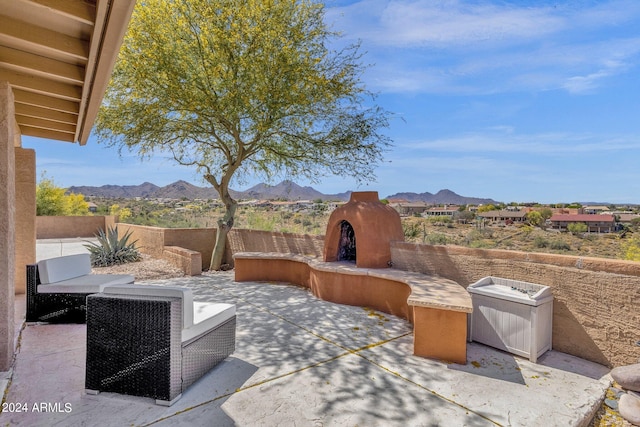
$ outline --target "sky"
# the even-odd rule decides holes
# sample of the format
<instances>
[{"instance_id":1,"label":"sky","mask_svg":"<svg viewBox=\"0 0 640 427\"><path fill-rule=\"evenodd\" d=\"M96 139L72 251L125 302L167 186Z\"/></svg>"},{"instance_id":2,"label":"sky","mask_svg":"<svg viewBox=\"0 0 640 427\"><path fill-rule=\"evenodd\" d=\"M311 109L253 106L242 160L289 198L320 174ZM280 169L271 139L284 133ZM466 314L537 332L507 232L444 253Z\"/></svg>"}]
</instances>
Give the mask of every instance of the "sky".
<instances>
[{"instance_id":1,"label":"sky","mask_svg":"<svg viewBox=\"0 0 640 427\"><path fill-rule=\"evenodd\" d=\"M433 193L445 188L464 196L489 198L502 202L570 203L575 202L640 203L640 2L636 0L501 1L493 0L371 0L355 1L326 0L326 21L333 30L342 32L341 44L360 42L366 64L370 64L362 78L366 88L378 95L374 102L395 115L385 132L393 144L376 170L376 181L358 185L354 180L337 177L324 177L319 184L296 180L327 194L349 191L378 191L381 198L400 192ZM202 186L206 185L192 170L162 158L142 162L133 154L106 148L92 136L86 146L24 137L23 147L36 149L38 175L44 173L59 186L99 185L136 185L146 181L162 186L181 179ZM242 191L259 182L249 177L245 181L232 183L232 188Z\"/></svg>"}]
</instances>

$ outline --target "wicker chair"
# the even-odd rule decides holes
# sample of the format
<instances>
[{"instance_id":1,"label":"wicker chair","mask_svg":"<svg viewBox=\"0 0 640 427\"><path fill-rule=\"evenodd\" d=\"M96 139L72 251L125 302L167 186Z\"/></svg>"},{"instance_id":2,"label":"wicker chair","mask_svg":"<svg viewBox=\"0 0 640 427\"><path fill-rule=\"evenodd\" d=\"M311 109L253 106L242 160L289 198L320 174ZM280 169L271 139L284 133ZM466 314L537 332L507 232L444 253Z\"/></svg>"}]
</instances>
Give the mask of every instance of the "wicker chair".
<instances>
[{"instance_id":1,"label":"wicker chair","mask_svg":"<svg viewBox=\"0 0 640 427\"><path fill-rule=\"evenodd\" d=\"M104 287L109 285L133 283L135 278L130 275L98 274L91 274L90 254L77 254L47 259L26 267L26 322L68 323L84 323L86 319L86 299L89 294L101 292Z\"/></svg>"},{"instance_id":2,"label":"wicker chair","mask_svg":"<svg viewBox=\"0 0 640 427\"><path fill-rule=\"evenodd\" d=\"M193 302L191 293L189 289L146 285L132 286L105 287L104 293L91 295L87 299L87 342L85 386L87 393L111 392L153 398L157 404L169 406L179 399L186 389L234 351L236 323L235 306L230 304Z\"/></svg>"}]
</instances>

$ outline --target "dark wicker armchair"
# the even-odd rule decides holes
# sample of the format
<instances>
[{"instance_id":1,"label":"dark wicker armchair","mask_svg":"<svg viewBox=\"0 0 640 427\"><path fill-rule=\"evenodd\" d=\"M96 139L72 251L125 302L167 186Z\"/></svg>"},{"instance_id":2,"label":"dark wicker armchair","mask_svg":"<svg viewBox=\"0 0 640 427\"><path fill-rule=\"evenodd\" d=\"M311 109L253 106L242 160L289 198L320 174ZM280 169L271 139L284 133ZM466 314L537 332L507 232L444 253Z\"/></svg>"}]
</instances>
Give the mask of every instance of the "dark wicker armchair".
<instances>
[{"instance_id":1,"label":"dark wicker armchair","mask_svg":"<svg viewBox=\"0 0 640 427\"><path fill-rule=\"evenodd\" d=\"M157 404L172 405L188 387L232 353L235 349L236 318L234 305L192 302L191 291L183 289L142 285L137 287L104 288L104 294L95 294L88 297L86 376L85 386L87 393L111 392L153 398ZM147 295L134 295L137 291Z\"/></svg>"}]
</instances>

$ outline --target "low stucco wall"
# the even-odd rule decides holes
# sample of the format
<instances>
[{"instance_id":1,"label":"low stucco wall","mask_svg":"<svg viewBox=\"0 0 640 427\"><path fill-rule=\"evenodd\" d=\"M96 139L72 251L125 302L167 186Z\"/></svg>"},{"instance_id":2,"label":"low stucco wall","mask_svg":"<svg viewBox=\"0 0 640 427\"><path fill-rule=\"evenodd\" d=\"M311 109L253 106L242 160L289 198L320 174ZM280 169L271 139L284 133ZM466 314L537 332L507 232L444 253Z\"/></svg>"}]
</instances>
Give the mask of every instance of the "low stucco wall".
<instances>
[{"instance_id":1,"label":"low stucco wall","mask_svg":"<svg viewBox=\"0 0 640 427\"><path fill-rule=\"evenodd\" d=\"M324 245L324 236L298 234L241 229L232 229L228 236L227 248L230 254L241 252L275 252L296 254L322 258ZM228 262L232 262L231 257L227 257Z\"/></svg>"},{"instance_id":2,"label":"low stucco wall","mask_svg":"<svg viewBox=\"0 0 640 427\"><path fill-rule=\"evenodd\" d=\"M554 308L552 337L554 349L608 366L616 366L637 363L640 357L640 347L636 344L640 339L640 263L628 261L499 250L488 250L451 246L434 246L392 242L392 257L394 268L438 275L457 282L465 287L486 276L495 276L536 283L551 287L554 295Z\"/></svg>"},{"instance_id":3,"label":"low stucco wall","mask_svg":"<svg viewBox=\"0 0 640 427\"><path fill-rule=\"evenodd\" d=\"M131 232L131 241L137 241L136 245L140 251L155 257L163 258L180 268L188 275L200 274L203 268L208 268L215 240L216 230L211 228L197 229L171 229L120 223L117 228L120 236ZM194 252L200 254L195 256Z\"/></svg>"},{"instance_id":4,"label":"low stucco wall","mask_svg":"<svg viewBox=\"0 0 640 427\"><path fill-rule=\"evenodd\" d=\"M112 216L36 216L36 239L66 238L85 237L94 237L100 229L105 230L115 225L116 221L116 217Z\"/></svg>"}]
</instances>

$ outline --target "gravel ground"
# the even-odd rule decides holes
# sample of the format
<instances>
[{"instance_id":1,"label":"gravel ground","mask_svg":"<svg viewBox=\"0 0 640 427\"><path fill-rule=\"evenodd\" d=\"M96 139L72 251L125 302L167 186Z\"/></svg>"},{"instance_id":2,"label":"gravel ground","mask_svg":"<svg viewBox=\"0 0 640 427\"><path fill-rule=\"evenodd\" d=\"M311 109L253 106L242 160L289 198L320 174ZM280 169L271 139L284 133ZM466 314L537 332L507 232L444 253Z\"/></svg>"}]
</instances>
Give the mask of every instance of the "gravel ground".
<instances>
[{"instance_id":1,"label":"gravel ground","mask_svg":"<svg viewBox=\"0 0 640 427\"><path fill-rule=\"evenodd\" d=\"M184 276L183 271L165 260L154 258L146 254L142 254L142 261L106 267L94 267L91 271L95 274L130 274L134 276L136 281L164 279L180 277Z\"/></svg>"}]
</instances>

